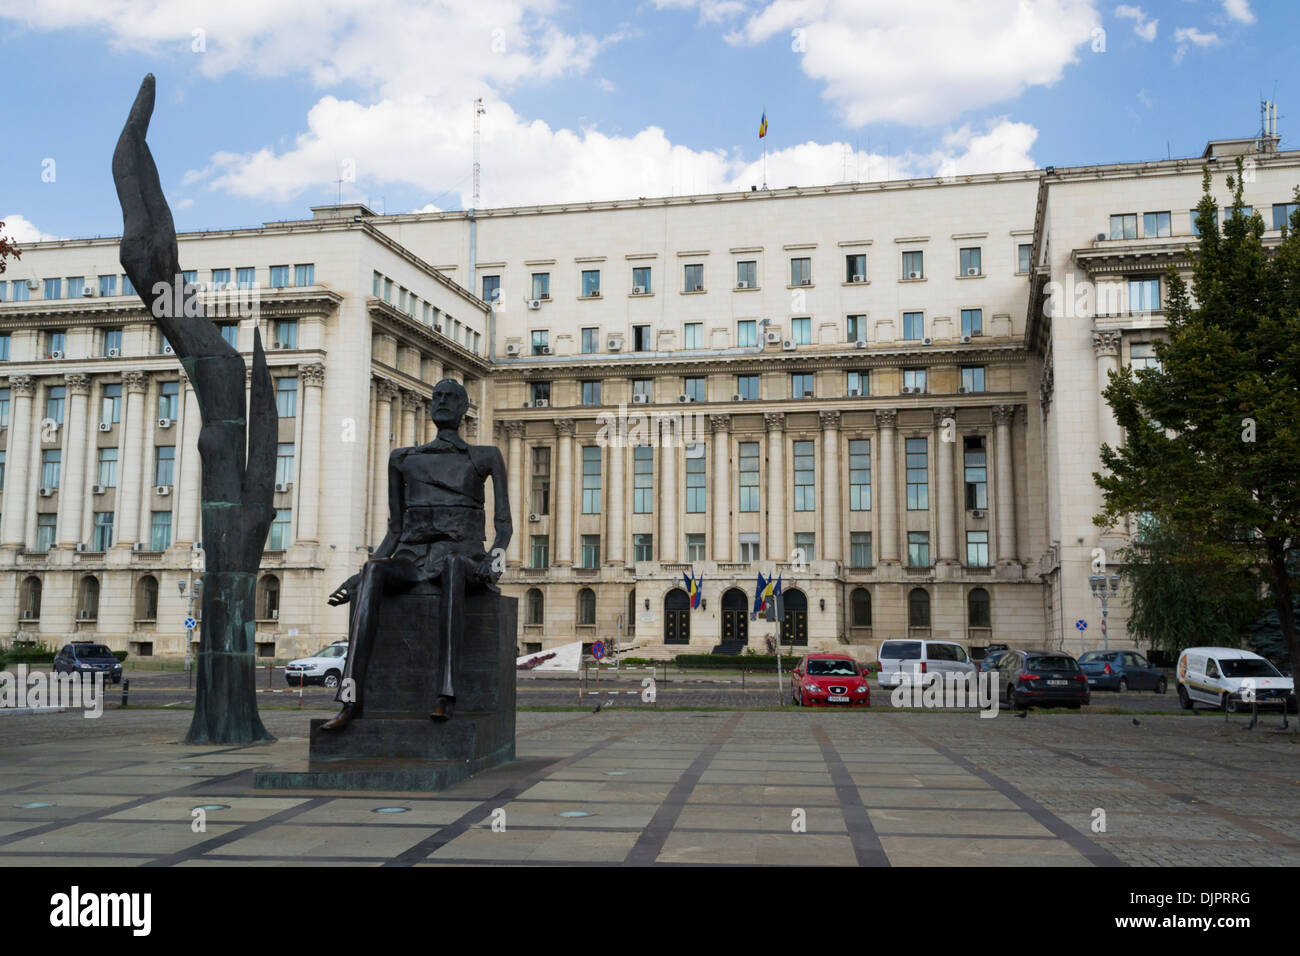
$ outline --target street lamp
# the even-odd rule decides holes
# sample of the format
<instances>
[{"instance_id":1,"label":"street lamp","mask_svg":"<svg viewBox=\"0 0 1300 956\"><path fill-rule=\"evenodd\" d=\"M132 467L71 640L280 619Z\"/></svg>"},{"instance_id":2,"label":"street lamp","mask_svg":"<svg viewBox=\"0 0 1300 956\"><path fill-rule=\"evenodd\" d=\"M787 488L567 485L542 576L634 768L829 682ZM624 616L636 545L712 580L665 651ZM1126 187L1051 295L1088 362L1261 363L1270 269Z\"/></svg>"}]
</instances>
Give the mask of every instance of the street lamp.
<instances>
[{"instance_id":1,"label":"street lamp","mask_svg":"<svg viewBox=\"0 0 1300 956\"><path fill-rule=\"evenodd\" d=\"M1108 576L1101 574L1094 574L1089 577L1089 582L1092 594L1101 601L1102 614L1101 629L1104 649L1109 651L1108 642L1107 622L1109 598L1113 595L1117 594L1119 586L1119 576L1116 572Z\"/></svg>"}]
</instances>

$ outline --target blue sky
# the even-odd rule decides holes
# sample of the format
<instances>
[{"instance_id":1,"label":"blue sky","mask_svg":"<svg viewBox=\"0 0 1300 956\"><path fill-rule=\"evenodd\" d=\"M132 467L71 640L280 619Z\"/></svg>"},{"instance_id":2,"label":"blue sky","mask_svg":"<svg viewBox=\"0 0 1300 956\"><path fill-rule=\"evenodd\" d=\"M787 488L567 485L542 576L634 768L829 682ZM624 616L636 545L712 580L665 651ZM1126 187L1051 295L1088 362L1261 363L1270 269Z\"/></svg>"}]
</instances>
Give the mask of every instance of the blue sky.
<instances>
[{"instance_id":1,"label":"blue sky","mask_svg":"<svg viewBox=\"0 0 1300 956\"><path fill-rule=\"evenodd\" d=\"M114 142L142 74L157 74L159 94L150 139L180 229L218 228L307 215L308 206L343 196L389 212L461 208L470 202L472 100L483 96L483 206L742 189L762 178L759 114L768 112L768 182L774 186L902 177L1197 155L1209 138L1255 134L1260 96L1278 101L1283 148L1296 146L1287 109L1300 121L1300 84L1295 75L1300 5L1282 0L1174 0L1121 4L1081 0L910 0L646 0L640 3L563 3L558 0L166 0L0 0L0 52L13 79L0 166L0 213L19 240L117 233L121 222L108 169Z\"/></svg>"}]
</instances>

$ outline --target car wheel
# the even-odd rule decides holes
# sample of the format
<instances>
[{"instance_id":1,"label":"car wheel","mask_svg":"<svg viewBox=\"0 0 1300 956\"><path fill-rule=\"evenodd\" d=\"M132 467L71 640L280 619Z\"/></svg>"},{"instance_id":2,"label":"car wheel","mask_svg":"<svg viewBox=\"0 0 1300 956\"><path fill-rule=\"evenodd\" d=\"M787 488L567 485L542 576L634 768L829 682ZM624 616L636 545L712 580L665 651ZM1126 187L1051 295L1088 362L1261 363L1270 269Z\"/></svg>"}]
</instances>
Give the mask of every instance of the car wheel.
<instances>
[{"instance_id":1,"label":"car wheel","mask_svg":"<svg viewBox=\"0 0 1300 956\"><path fill-rule=\"evenodd\" d=\"M1167 679L1162 675L1158 680L1156 685L1155 692L1158 694L1165 694L1167 690Z\"/></svg>"},{"instance_id":2,"label":"car wheel","mask_svg":"<svg viewBox=\"0 0 1300 956\"><path fill-rule=\"evenodd\" d=\"M1186 710L1194 710L1194 703L1191 699L1184 685L1179 684L1177 689L1178 697L1181 709Z\"/></svg>"},{"instance_id":3,"label":"car wheel","mask_svg":"<svg viewBox=\"0 0 1300 956\"><path fill-rule=\"evenodd\" d=\"M329 671L323 679L323 685L327 688L334 688L338 686L340 676L337 671Z\"/></svg>"},{"instance_id":4,"label":"car wheel","mask_svg":"<svg viewBox=\"0 0 1300 956\"><path fill-rule=\"evenodd\" d=\"M1118 692L1123 693L1127 692L1129 685L1126 677L1121 677L1118 682L1117 688Z\"/></svg>"}]
</instances>

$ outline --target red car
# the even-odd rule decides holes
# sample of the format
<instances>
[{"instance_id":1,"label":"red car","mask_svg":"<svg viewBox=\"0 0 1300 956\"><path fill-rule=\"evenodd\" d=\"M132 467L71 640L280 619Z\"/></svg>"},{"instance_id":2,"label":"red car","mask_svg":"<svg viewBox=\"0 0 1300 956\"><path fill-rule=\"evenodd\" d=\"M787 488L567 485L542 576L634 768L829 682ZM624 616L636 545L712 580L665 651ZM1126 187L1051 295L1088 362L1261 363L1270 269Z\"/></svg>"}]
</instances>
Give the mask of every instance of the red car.
<instances>
[{"instance_id":1,"label":"red car","mask_svg":"<svg viewBox=\"0 0 1300 956\"><path fill-rule=\"evenodd\" d=\"M799 706L825 705L870 706L869 684L855 660L847 655L835 654L809 654L804 657L792 673L792 702Z\"/></svg>"}]
</instances>

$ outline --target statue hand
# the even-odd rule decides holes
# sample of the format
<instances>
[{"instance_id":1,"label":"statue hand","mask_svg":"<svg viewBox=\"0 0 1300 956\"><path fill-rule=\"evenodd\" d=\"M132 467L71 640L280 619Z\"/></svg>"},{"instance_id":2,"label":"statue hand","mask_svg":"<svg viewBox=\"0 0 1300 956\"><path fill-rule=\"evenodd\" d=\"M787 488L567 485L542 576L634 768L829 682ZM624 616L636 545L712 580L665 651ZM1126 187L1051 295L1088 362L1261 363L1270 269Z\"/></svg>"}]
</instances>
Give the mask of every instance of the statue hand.
<instances>
[{"instance_id":1,"label":"statue hand","mask_svg":"<svg viewBox=\"0 0 1300 956\"><path fill-rule=\"evenodd\" d=\"M474 571L474 577L480 582L486 584L493 584L501 577L501 570L498 566L499 562L498 563L490 553L476 567Z\"/></svg>"},{"instance_id":2,"label":"statue hand","mask_svg":"<svg viewBox=\"0 0 1300 956\"><path fill-rule=\"evenodd\" d=\"M357 574L349 578L331 593L328 599L329 606L338 606L350 602L354 593L359 587L361 575Z\"/></svg>"}]
</instances>

